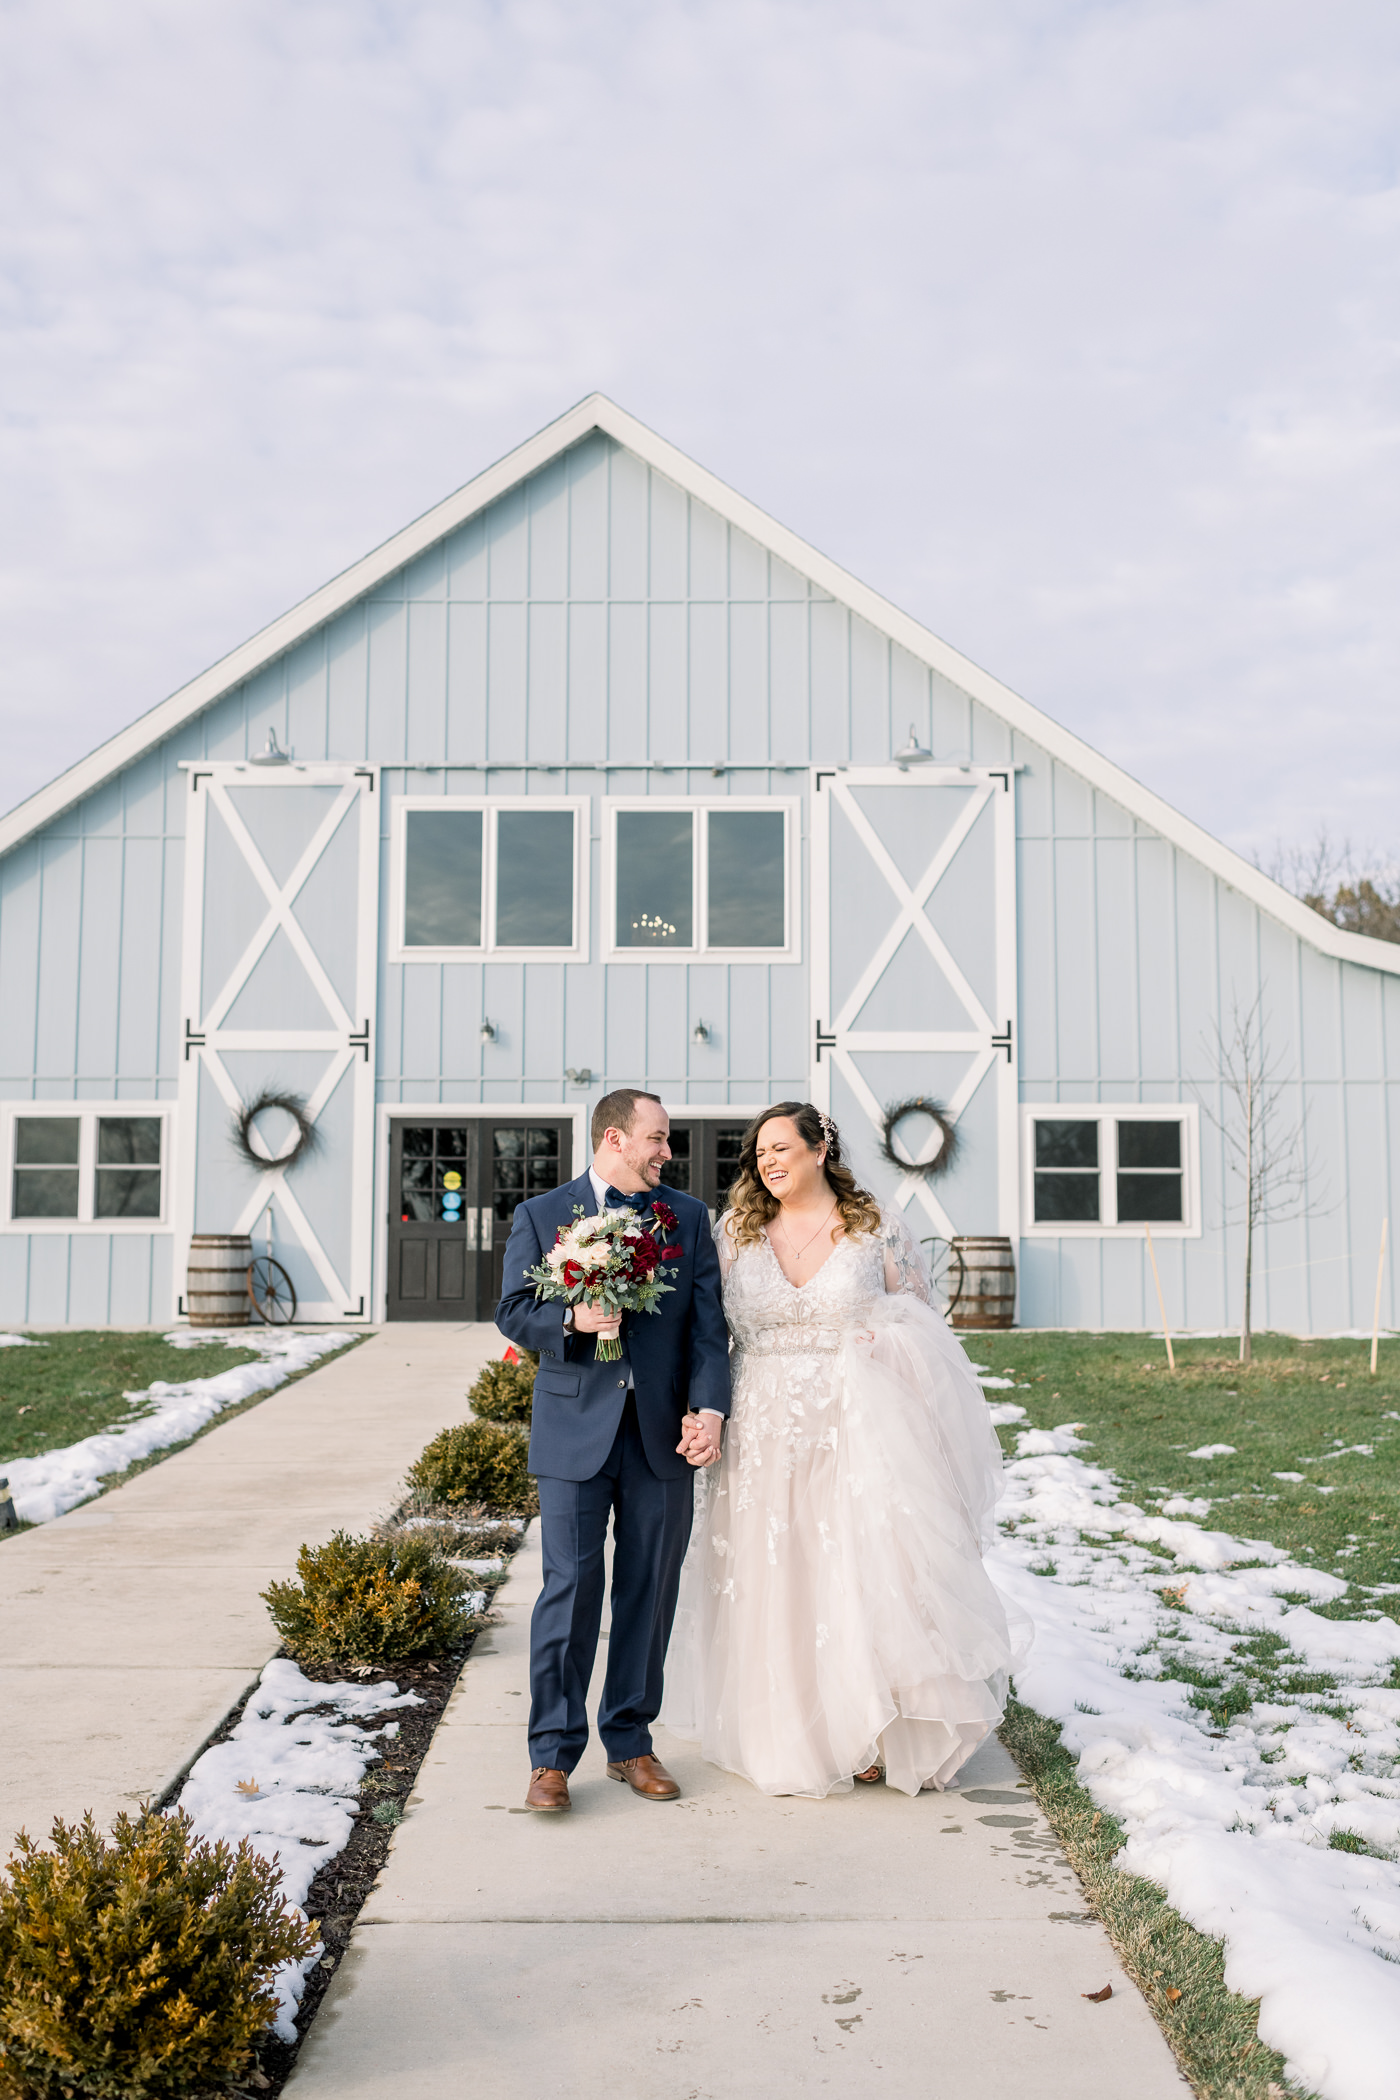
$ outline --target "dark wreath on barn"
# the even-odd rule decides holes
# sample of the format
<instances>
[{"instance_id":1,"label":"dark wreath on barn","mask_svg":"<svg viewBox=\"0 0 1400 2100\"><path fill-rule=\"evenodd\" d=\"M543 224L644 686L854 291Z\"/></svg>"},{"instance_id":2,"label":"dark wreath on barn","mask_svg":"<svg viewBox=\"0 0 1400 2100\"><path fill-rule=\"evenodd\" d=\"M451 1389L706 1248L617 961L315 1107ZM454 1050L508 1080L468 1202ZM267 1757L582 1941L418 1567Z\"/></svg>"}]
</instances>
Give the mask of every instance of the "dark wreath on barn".
<instances>
[{"instance_id":1,"label":"dark wreath on barn","mask_svg":"<svg viewBox=\"0 0 1400 2100\"><path fill-rule=\"evenodd\" d=\"M940 1177L954 1165L959 1145L957 1130L941 1103L921 1096L904 1100L886 1107L882 1129L881 1158L899 1171L930 1180ZM924 1157L934 1128L939 1134L939 1142L928 1157Z\"/></svg>"},{"instance_id":2,"label":"dark wreath on barn","mask_svg":"<svg viewBox=\"0 0 1400 2100\"><path fill-rule=\"evenodd\" d=\"M233 1120L233 1142L241 1158L258 1171L289 1168L319 1147L320 1132L308 1116L306 1097L294 1093L264 1088L254 1099L243 1105ZM277 1110L292 1120L294 1130L290 1140L275 1154L263 1137L264 1152L254 1146L253 1134L259 1118Z\"/></svg>"}]
</instances>

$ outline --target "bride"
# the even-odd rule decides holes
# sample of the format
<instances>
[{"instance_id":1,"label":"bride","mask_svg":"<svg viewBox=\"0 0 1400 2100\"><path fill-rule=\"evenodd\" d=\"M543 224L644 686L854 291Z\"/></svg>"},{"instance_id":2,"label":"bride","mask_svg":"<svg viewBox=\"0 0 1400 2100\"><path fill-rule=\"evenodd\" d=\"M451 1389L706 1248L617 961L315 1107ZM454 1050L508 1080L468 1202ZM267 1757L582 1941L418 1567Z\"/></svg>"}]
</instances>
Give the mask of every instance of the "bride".
<instances>
[{"instance_id":1,"label":"bride","mask_svg":"<svg viewBox=\"0 0 1400 2100\"><path fill-rule=\"evenodd\" d=\"M1002 1460L983 1395L963 1351L932 1304L928 1275L902 1217L883 1214L843 1163L835 1124L810 1104L785 1101L762 1113L746 1131L730 1207L715 1228L734 1349L732 1414L723 1456L714 1464L708 1426L696 1426L697 1511L666 1670L665 1726L700 1743L706 1758L769 1793L823 1797L881 1777L905 1793L945 1786L1002 1715L1010 1668L1029 1640L1029 1623L1017 1612L1015 1629L981 1562L991 1535Z\"/></svg>"}]
</instances>

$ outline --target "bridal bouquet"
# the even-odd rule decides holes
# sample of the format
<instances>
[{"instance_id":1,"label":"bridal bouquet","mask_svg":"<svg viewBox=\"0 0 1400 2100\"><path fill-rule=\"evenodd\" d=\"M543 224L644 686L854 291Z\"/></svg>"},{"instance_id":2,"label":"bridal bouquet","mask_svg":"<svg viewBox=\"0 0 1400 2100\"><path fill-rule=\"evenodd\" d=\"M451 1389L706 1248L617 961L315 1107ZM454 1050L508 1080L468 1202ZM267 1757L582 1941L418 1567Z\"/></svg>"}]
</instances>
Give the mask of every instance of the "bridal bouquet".
<instances>
[{"instance_id":1,"label":"bridal bouquet","mask_svg":"<svg viewBox=\"0 0 1400 2100\"><path fill-rule=\"evenodd\" d=\"M595 1305L611 1313L656 1311L659 1298L676 1287L665 1280L661 1264L682 1258L682 1248L662 1244L677 1227L676 1216L665 1203L654 1203L646 1221L629 1208L586 1215L581 1205L575 1206L573 1223L559 1229L554 1245L541 1262L525 1273L536 1282L536 1299ZM620 1338L596 1337L595 1361L617 1361L623 1354Z\"/></svg>"}]
</instances>

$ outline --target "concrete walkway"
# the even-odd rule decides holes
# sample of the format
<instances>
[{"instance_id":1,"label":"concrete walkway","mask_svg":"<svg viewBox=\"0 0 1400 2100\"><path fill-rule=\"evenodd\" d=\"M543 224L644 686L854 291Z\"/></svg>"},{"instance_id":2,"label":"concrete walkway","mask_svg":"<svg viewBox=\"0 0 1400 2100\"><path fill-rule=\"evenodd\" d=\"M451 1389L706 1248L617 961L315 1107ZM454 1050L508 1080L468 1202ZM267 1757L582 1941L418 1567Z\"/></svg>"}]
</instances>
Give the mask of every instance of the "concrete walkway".
<instances>
[{"instance_id":1,"label":"concrete walkway","mask_svg":"<svg viewBox=\"0 0 1400 2100\"><path fill-rule=\"evenodd\" d=\"M18 1828L45 1837L55 1814L76 1818L90 1808L103 1828L118 1810L164 1791L259 1674L278 1644L259 1594L272 1579L291 1574L302 1542L323 1540L339 1527L362 1531L397 1501L404 1471L439 1428L465 1418L465 1388L501 1341L492 1326L408 1325L389 1327L87 1507L0 1544L0 1710L5 1717L0 1774L0 1859Z\"/></svg>"},{"instance_id":2,"label":"concrete walkway","mask_svg":"<svg viewBox=\"0 0 1400 2100\"><path fill-rule=\"evenodd\" d=\"M962 1792L912 1800L877 1787L820 1803L763 1797L663 1735L656 1746L686 1790L680 1805L648 1805L607 1780L596 1743L575 1775L570 1816L525 1813L528 1617L539 1582L538 1542L532 1531L498 1600L504 1623L479 1642L436 1736L377 1890L371 1896L288 2088L292 2100L448 2100L479 2092L497 2100L737 2100L821 2091L898 2100L965 2100L999 2091L1043 2100L1178 2100L1188 2090L1150 2013L1121 1968L1010 1758L994 1740L967 1767ZM1096 2006L1080 1996L1109 1982L1114 1997Z\"/></svg>"}]
</instances>

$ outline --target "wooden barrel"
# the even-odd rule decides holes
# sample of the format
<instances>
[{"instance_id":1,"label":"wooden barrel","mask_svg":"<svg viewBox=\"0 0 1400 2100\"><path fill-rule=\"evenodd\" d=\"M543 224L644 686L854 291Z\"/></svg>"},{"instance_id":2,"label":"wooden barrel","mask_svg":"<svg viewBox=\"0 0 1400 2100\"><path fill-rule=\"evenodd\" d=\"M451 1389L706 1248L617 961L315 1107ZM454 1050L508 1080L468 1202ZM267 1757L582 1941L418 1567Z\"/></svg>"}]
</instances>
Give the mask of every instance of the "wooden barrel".
<instances>
[{"instance_id":1,"label":"wooden barrel","mask_svg":"<svg viewBox=\"0 0 1400 2100\"><path fill-rule=\"evenodd\" d=\"M251 1308L247 1287L247 1271L253 1257L250 1235L196 1234L191 1239L188 1263L186 1301L191 1327L228 1327L248 1324Z\"/></svg>"},{"instance_id":2,"label":"wooden barrel","mask_svg":"<svg viewBox=\"0 0 1400 2100\"><path fill-rule=\"evenodd\" d=\"M965 1279L950 1314L950 1324L957 1329L1009 1329L1013 1326L1015 1305L1015 1268L1011 1241L1006 1237L960 1236L953 1239L952 1248L961 1256Z\"/></svg>"}]
</instances>

